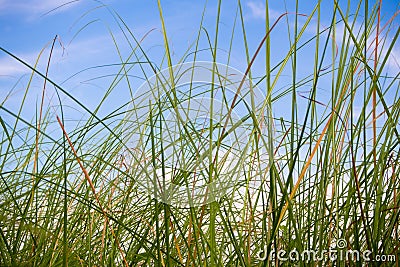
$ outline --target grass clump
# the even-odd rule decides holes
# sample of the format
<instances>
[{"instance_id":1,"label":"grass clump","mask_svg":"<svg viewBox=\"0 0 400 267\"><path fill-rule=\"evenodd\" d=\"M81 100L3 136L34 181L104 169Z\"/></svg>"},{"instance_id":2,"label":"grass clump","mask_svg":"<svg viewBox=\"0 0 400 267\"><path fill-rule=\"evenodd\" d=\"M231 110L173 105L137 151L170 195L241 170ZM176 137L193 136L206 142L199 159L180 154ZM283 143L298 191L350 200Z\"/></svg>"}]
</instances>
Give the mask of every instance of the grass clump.
<instances>
[{"instance_id":1,"label":"grass clump","mask_svg":"<svg viewBox=\"0 0 400 267\"><path fill-rule=\"evenodd\" d=\"M9 108L8 97L1 99L0 112L0 198L0 266L251 266L302 265L330 266L393 265L398 263L399 247L399 120L400 112L398 68L394 68L391 59L400 32L395 11L389 19L381 17L382 2L358 1L331 5L330 25L323 25L321 17L324 4L319 0L308 14L299 13L301 3L296 1L292 10L272 19L266 2L265 30L255 45L250 36L241 0L236 3L229 31L220 30L224 2L220 1L214 9L205 4L196 37L177 60L173 55L162 3L157 1L163 43L162 56L154 58L141 41L116 12L104 5L85 13L83 17L100 8L109 12L123 37L120 41L115 32L109 31L122 62L112 65L116 70L97 106L90 108L60 83L55 82L48 73L54 47L49 48L50 53L45 71L14 55L11 48L0 48L3 53L28 68L32 72L25 89L25 97L31 90L32 77L39 78L44 82L33 119L22 116L27 101L23 100L17 108ZM237 177L227 190L202 203L179 206L180 201L168 202L167 186L159 184L167 180L188 189L195 179L220 186L232 181L232 177ZM348 251L369 252L370 259L349 257L317 257L312 259L290 258L289 252L311 250L320 256L333 249L346 255ZM233 76L221 66L229 66L237 51L238 43L246 67ZM196 66L207 60L207 83L199 85L194 77ZM277 29L287 28L287 49L272 41ZM114 92L131 96L111 111L107 105ZM187 192L207 198L213 189L207 187ZM206 27L206 12L217 12L214 27ZM120 51L122 41L129 46L128 56ZM70 112L77 109L82 119L71 118ZM279 250L285 251L285 260L276 258ZM53 101L47 104L46 94L54 95ZM94 66L97 71L105 71L105 66ZM95 78L100 79L109 74L103 73ZM182 77L190 81L182 86ZM386 254L386 261L376 260ZM194 121L196 117L210 119ZM46 56L41 53L37 62Z\"/></svg>"}]
</instances>

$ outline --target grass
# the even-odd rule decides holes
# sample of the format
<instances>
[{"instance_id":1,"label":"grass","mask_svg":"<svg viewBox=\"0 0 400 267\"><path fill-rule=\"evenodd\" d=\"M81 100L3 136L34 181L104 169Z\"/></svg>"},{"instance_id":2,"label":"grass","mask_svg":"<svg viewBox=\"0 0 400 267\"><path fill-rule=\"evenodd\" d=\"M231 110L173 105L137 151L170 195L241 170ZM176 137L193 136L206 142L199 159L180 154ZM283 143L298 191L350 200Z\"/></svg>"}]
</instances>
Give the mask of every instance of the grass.
<instances>
[{"instance_id":1,"label":"grass","mask_svg":"<svg viewBox=\"0 0 400 267\"><path fill-rule=\"evenodd\" d=\"M90 109L49 76L53 47L51 47L45 72L15 56L9 48L0 48L1 52L29 68L31 75L25 89L25 96L16 112L8 107L8 97L1 99L0 112L0 198L0 266L293 266L294 261L280 261L275 257L261 257L280 250L301 252L310 249L320 253L336 245L342 248L337 251L370 251L372 259L382 255L395 255L394 261L370 261L367 266L398 266L400 245L399 228L399 118L400 114L399 73L387 74L391 52L397 44L400 31L395 19L398 14L395 10L390 18L381 18L382 2L363 1L333 5L329 25L322 25L322 2L318 1L310 14L300 14L297 0L294 8L275 20L269 17L267 0L265 32L256 49L250 48L242 2L238 1L229 40L221 39L220 19L223 2L218 1L214 28L206 28L203 22L208 6L204 7L197 35L177 63L171 55L168 27L164 20L162 1L158 1L164 56L157 63L120 16L107 6L97 7L108 10L131 48L130 56L122 56L115 33L110 31L121 60L118 69L97 107ZM199 188L203 202L181 207L171 204L166 193L168 180L190 189L195 178L206 184L224 180L224 176L240 178L223 195L213 195L212 186ZM242 42L247 67L235 81L219 64L230 65L234 42ZM43 88L32 120L21 115L34 76L43 79ZM122 85L133 98L105 115L100 112L117 85ZM330 259L326 257L309 261L298 261L299 266L361 266L364 262L349 258ZM272 60L275 50L283 51L270 40L277 27L287 24L287 49L278 61ZM205 56L209 62L211 84L200 86L195 83L196 66ZM85 116L77 122L67 121L68 109L61 100L66 98L74 103ZM149 81L142 86L153 89L141 95L132 85L137 76ZM189 112L213 118L199 129ZM53 91L59 104L46 106L45 95ZM310 64L301 63L306 50L315 52ZM218 55L220 44L229 46L223 63ZM178 84L187 71L191 82L181 89ZM195 102L206 97L206 115ZM282 107L288 111L287 116L275 116L276 110ZM42 50L36 64L44 57L47 50ZM263 69L256 69L255 63L263 62ZM176 67L189 62L183 70ZM315 32L309 38L306 31ZM231 92L222 89L231 86Z\"/></svg>"}]
</instances>

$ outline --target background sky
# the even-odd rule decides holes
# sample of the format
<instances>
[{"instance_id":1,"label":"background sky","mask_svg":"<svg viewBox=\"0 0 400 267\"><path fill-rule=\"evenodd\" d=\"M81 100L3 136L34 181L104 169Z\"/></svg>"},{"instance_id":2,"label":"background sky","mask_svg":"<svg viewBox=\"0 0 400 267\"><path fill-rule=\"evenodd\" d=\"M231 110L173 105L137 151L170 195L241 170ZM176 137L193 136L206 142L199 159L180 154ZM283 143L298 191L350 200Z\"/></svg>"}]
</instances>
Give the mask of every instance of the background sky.
<instances>
[{"instance_id":1,"label":"background sky","mask_svg":"<svg viewBox=\"0 0 400 267\"><path fill-rule=\"evenodd\" d=\"M37 67L44 74L52 40L57 34L58 38L55 47L48 76L91 110L97 106L119 70L119 66L108 66L127 60L132 50L123 33L119 28L121 21L118 22L112 12L118 13L130 30L141 43L142 47L152 62L158 66L165 65L163 39L157 1L106 0L102 2L89 0L76 1L54 0L0 0L0 46L33 66L44 48L43 52ZM171 49L173 63L177 64L197 36L205 1L189 1L165 0L161 2ZM31 70L0 50L0 103L10 110L16 112L19 108L29 81ZM246 0L242 2L243 13L250 56L254 53L265 32L265 2L258 0ZM237 1L223 1L221 11L218 45L218 62L225 64L228 60L228 52L237 10ZM286 54L289 48L288 29L293 33L293 15L290 15L279 23L271 34L271 61L273 65L279 62ZM244 72L247 64L241 29L240 16L236 22L233 45L229 60L229 65ZM27 120L34 119L43 86L43 79L34 75L22 113ZM207 3L204 19L204 28L199 49L207 49L208 45L205 32L209 33L210 41L214 43L217 8L217 1L212 0ZM106 114L128 100L130 96L126 83L119 83L107 99L105 104L99 114ZM315 46L309 45L299 53L298 64L298 79L312 74ZM270 1L270 20L272 24L286 10L293 13L295 10L294 1ZM383 0L382 17L386 21L400 8L397 0ZM393 75L399 72L400 49L398 44L393 51L386 71ZM62 96L67 112L71 118L84 116L84 112L66 97ZM322 1L322 25L330 25L333 1ZM138 67L130 70L131 86L135 91L143 81L143 73ZM265 51L263 50L254 64L253 71L255 77L264 73ZM274 90L275 95L291 84L291 77L284 74ZM310 14L316 1L300 1L299 13ZM316 21L314 18L302 38L305 41L315 35ZM288 110L286 100L282 99L282 105L276 105L274 112L285 115ZM49 89L46 95L46 102L55 106L54 92ZM319 83L321 92L330 92L329 81ZM199 53L199 59L210 60L210 53L206 51ZM336 35L339 41L343 34L344 26L339 24ZM299 18L299 25L305 22L306 18ZM399 26L399 19L395 17L395 25ZM352 1L353 9L359 1ZM342 1L344 8L347 1ZM306 91L311 88L302 88Z\"/></svg>"}]
</instances>

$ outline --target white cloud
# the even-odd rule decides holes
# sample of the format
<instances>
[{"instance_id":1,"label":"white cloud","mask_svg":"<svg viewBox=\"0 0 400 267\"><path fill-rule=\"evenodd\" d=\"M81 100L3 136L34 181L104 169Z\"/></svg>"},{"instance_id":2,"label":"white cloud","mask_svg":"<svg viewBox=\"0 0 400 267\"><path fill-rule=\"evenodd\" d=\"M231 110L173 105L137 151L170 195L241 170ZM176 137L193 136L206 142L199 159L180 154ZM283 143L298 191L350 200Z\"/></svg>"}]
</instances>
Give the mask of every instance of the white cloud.
<instances>
[{"instance_id":1,"label":"white cloud","mask_svg":"<svg viewBox=\"0 0 400 267\"><path fill-rule=\"evenodd\" d=\"M246 4L250 9L253 17L256 18L260 18L265 19L266 16L265 11L265 5L263 3L259 2L250 2Z\"/></svg>"},{"instance_id":2,"label":"white cloud","mask_svg":"<svg viewBox=\"0 0 400 267\"><path fill-rule=\"evenodd\" d=\"M63 48L58 41L55 43L52 63L59 63L67 59L78 62L82 61L82 59L92 58L99 58L99 54L102 54L101 48L103 48L103 54L107 53L104 51L112 51L112 44L109 40L108 35L101 35L71 43L71 44ZM21 74L31 73L30 69L12 57L2 53L0 55L0 76L15 76L17 77ZM13 54L33 67L40 54L40 48L34 51L19 53L15 53ZM41 57L38 68L39 70L43 70L46 66L48 54L48 51L50 43L48 43L47 49ZM95 45L102 42L103 47ZM106 43L111 45L105 46Z\"/></svg>"},{"instance_id":3,"label":"white cloud","mask_svg":"<svg viewBox=\"0 0 400 267\"><path fill-rule=\"evenodd\" d=\"M0 57L0 76L18 76L21 74L29 73L30 71L27 67L10 56ZM34 63L35 56L37 57L38 54L34 55L33 53L31 54L27 54L18 56L21 58L21 59L30 63Z\"/></svg>"},{"instance_id":4,"label":"white cloud","mask_svg":"<svg viewBox=\"0 0 400 267\"><path fill-rule=\"evenodd\" d=\"M391 56L388 60L388 63L389 67L395 71L397 70L398 72L400 69L400 47L395 47L391 52Z\"/></svg>"},{"instance_id":5,"label":"white cloud","mask_svg":"<svg viewBox=\"0 0 400 267\"><path fill-rule=\"evenodd\" d=\"M251 17L257 19L261 19L265 20L266 16L266 7L264 3L262 2L251 1L247 3L247 5L250 9L251 13ZM270 19L274 20L278 18L278 17L282 14L277 11L270 8L269 9L269 15Z\"/></svg>"},{"instance_id":6,"label":"white cloud","mask_svg":"<svg viewBox=\"0 0 400 267\"><path fill-rule=\"evenodd\" d=\"M21 74L27 71L16 62L12 61L7 58L3 58L1 59L0 60L0 76L13 76L17 74Z\"/></svg>"},{"instance_id":7,"label":"white cloud","mask_svg":"<svg viewBox=\"0 0 400 267\"><path fill-rule=\"evenodd\" d=\"M58 12L67 10L77 5L81 1L77 0L34 0L20 1L4 0L0 0L0 13L23 13L31 15L41 15L53 10Z\"/></svg>"}]
</instances>

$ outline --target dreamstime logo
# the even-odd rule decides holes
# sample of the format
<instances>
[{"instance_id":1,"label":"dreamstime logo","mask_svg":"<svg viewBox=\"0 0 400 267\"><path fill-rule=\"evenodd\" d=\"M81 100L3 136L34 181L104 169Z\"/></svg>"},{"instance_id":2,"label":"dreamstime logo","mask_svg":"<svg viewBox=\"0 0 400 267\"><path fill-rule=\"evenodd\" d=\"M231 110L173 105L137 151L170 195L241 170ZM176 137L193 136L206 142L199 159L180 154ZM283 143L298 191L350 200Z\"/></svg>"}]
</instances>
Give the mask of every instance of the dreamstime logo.
<instances>
[{"instance_id":1,"label":"dreamstime logo","mask_svg":"<svg viewBox=\"0 0 400 267\"><path fill-rule=\"evenodd\" d=\"M266 115L265 97L259 89L253 86L244 74L228 66L211 62L191 62L181 64L162 70L151 77L138 89L125 119L124 141L128 147L134 148L131 156L134 158L137 174L136 179L142 189L161 202L180 207L198 206L218 200L233 189L239 180L239 176L246 167L247 155L249 148L249 136L254 133L255 125L261 124Z\"/></svg>"},{"instance_id":2,"label":"dreamstime logo","mask_svg":"<svg viewBox=\"0 0 400 267\"><path fill-rule=\"evenodd\" d=\"M357 262L361 261L368 262L373 261L378 262L382 262L386 261L391 262L395 261L396 259L395 255L377 255L373 258L372 251L368 250L361 251L349 249L347 249L347 241L344 239L338 239L334 245L328 249L320 251L312 250L305 250L301 252L295 249L288 252L284 250L271 250L268 256L267 247L257 253L257 260L263 261L268 259L272 261L276 260L281 261L304 262L316 262L314 261L322 262L327 261L334 262L340 260L352 261Z\"/></svg>"}]
</instances>

